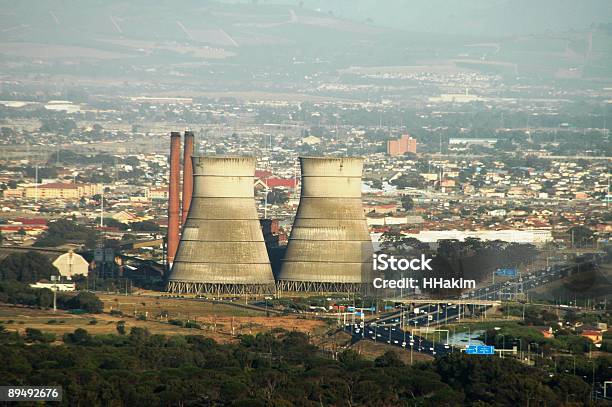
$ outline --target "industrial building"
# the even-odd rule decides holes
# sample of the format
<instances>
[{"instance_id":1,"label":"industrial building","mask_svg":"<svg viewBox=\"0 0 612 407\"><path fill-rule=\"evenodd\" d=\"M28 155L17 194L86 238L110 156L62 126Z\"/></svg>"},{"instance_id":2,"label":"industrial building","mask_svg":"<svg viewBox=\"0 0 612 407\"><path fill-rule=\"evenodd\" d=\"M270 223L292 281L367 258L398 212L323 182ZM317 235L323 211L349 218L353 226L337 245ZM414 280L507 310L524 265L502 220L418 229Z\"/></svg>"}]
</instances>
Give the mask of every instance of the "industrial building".
<instances>
[{"instance_id":1,"label":"industrial building","mask_svg":"<svg viewBox=\"0 0 612 407\"><path fill-rule=\"evenodd\" d=\"M361 195L361 181L363 165L363 158L337 158L305 157L300 159L302 173L301 194L300 202L277 283L278 291L345 292L360 292L370 286L372 281L372 260L373 248L363 211Z\"/></svg>"},{"instance_id":2,"label":"industrial building","mask_svg":"<svg viewBox=\"0 0 612 407\"><path fill-rule=\"evenodd\" d=\"M89 263L81 255L77 254L70 250L70 251L59 256L55 260L52 264L57 268L61 276L70 279L76 275L80 275L87 276L89 269Z\"/></svg>"},{"instance_id":3,"label":"industrial building","mask_svg":"<svg viewBox=\"0 0 612 407\"><path fill-rule=\"evenodd\" d=\"M193 189L189 211L182 229L182 235L170 272L167 289L171 293L213 294L218 295L263 294L275 292L274 280L254 200L254 191L255 157L227 157L197 156L192 159L193 177Z\"/></svg>"},{"instance_id":4,"label":"industrial building","mask_svg":"<svg viewBox=\"0 0 612 407\"><path fill-rule=\"evenodd\" d=\"M181 200L180 161L181 134L174 131L171 135L167 252L169 270L167 291L179 294L210 294L217 295L268 294L277 291L346 292L361 292L371 285L371 258L373 250L361 202L361 184L363 158L330 158L314 157L300 158L302 177L300 202L285 255L276 257L275 264L282 260L275 283L266 244L277 248L279 239L265 239L255 205L255 158L230 156L192 156L194 149L192 132L185 132L183 159L184 164Z\"/></svg>"}]
</instances>

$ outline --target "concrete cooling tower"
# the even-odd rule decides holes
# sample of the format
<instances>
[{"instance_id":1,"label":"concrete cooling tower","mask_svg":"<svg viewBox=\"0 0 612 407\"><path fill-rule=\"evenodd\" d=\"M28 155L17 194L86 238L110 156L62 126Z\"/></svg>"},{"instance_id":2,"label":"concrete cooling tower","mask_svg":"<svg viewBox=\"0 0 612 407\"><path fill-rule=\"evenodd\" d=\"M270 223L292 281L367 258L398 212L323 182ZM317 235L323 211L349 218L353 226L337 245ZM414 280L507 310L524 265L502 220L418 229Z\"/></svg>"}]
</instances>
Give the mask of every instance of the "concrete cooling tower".
<instances>
[{"instance_id":1,"label":"concrete cooling tower","mask_svg":"<svg viewBox=\"0 0 612 407\"><path fill-rule=\"evenodd\" d=\"M280 291L348 292L363 291L372 284L372 260L373 248L362 207L361 194L361 182L363 158L326 158L308 157L300 159L302 175L301 196L298 209L279 276L277 286Z\"/></svg>"},{"instance_id":2,"label":"concrete cooling tower","mask_svg":"<svg viewBox=\"0 0 612 407\"><path fill-rule=\"evenodd\" d=\"M194 177L192 198L179 246L171 271L167 288L169 292L178 293L217 294L259 294L274 292L274 280L259 221L254 199L254 185L255 159L251 157L204 157L192 157Z\"/></svg>"}]
</instances>

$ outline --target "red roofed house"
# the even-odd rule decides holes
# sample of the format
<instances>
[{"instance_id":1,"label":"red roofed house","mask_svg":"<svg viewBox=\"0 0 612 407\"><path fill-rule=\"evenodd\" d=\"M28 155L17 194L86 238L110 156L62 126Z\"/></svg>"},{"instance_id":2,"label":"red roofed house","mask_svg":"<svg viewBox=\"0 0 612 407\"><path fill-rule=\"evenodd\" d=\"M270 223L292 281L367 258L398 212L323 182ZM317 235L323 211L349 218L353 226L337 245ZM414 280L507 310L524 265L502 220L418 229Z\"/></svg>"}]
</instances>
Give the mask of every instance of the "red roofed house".
<instances>
[{"instance_id":1,"label":"red roofed house","mask_svg":"<svg viewBox=\"0 0 612 407\"><path fill-rule=\"evenodd\" d=\"M596 330L586 330L582 331L581 336L586 338L590 340L594 343L596 344L601 343L603 339L603 335L602 331Z\"/></svg>"},{"instance_id":2,"label":"red roofed house","mask_svg":"<svg viewBox=\"0 0 612 407\"><path fill-rule=\"evenodd\" d=\"M279 178L268 178L266 179L257 179L255 183L255 188L258 189L266 189L266 188L270 189L279 188L293 189L297 186L297 181L292 178L287 179Z\"/></svg>"},{"instance_id":3,"label":"red roofed house","mask_svg":"<svg viewBox=\"0 0 612 407\"><path fill-rule=\"evenodd\" d=\"M540 331L546 339L547 338L554 338L554 335L551 327L543 329L540 330Z\"/></svg>"},{"instance_id":4,"label":"red roofed house","mask_svg":"<svg viewBox=\"0 0 612 407\"><path fill-rule=\"evenodd\" d=\"M27 218L19 217L15 219L15 222L20 223L23 225L38 226L46 226L47 224L47 220L43 218Z\"/></svg>"}]
</instances>

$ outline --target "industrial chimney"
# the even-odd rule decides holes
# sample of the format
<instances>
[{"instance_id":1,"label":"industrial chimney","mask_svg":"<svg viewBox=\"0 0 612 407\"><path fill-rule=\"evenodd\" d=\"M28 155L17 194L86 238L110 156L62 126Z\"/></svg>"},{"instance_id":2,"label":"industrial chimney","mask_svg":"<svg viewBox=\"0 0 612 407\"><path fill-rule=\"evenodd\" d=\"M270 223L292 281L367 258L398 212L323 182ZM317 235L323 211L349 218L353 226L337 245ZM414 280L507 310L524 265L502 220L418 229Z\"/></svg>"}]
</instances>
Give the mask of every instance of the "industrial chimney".
<instances>
[{"instance_id":1,"label":"industrial chimney","mask_svg":"<svg viewBox=\"0 0 612 407\"><path fill-rule=\"evenodd\" d=\"M193 193L189 214L185 223L177 255L170 275L167 290L174 293L217 294L217 295L260 294L275 292L274 280L259 221L254 199L254 185L255 159L251 157L225 157L195 156L193 160L194 177L193 184Z\"/></svg>"},{"instance_id":2,"label":"industrial chimney","mask_svg":"<svg viewBox=\"0 0 612 407\"><path fill-rule=\"evenodd\" d=\"M180 140L181 136L179 132L171 132L170 159L169 192L167 241L167 252L168 264L172 265L176 254L179 241L180 213L179 203L180 183Z\"/></svg>"},{"instance_id":3,"label":"industrial chimney","mask_svg":"<svg viewBox=\"0 0 612 407\"><path fill-rule=\"evenodd\" d=\"M301 198L277 284L278 290L291 291L336 292L356 292L365 290L372 281L372 260L373 248L362 207L361 194L362 158L329 158L308 157L300 159L302 175Z\"/></svg>"},{"instance_id":4,"label":"industrial chimney","mask_svg":"<svg viewBox=\"0 0 612 407\"><path fill-rule=\"evenodd\" d=\"M182 204L182 210L181 225L184 225L188 214L191 201L193 186L193 170L192 159L194 148L194 136L193 132L187 131L184 134L184 145L183 168Z\"/></svg>"}]
</instances>

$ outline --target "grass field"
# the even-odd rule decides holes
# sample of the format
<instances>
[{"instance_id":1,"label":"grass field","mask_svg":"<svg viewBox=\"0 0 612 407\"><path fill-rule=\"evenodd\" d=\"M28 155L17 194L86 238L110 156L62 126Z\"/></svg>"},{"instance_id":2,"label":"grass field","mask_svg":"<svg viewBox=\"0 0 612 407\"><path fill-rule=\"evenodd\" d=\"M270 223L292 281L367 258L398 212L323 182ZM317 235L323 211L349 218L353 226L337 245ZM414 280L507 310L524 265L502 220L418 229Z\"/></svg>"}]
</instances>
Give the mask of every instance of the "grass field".
<instances>
[{"instance_id":1,"label":"grass field","mask_svg":"<svg viewBox=\"0 0 612 407\"><path fill-rule=\"evenodd\" d=\"M91 314L75 315L62 311L43 310L5 305L0 305L0 320L8 331L17 331L23 334L26 328L35 328L45 332L55 333L60 338L64 333L71 332L78 328L86 329L91 334L95 335L117 333L116 323L121 320L126 321L127 330L134 326L147 328L151 333L171 335L182 334L189 334L197 330L183 328L165 323L150 321L139 321L132 318L118 317L113 317L107 314ZM226 338L222 335L212 333L215 339L226 343L232 337Z\"/></svg>"},{"instance_id":2,"label":"grass field","mask_svg":"<svg viewBox=\"0 0 612 407\"><path fill-rule=\"evenodd\" d=\"M66 333L82 327L92 334L104 334L117 333L116 327L118 321L125 321L127 330L134 326L146 328L153 334L178 335L201 334L212 338L220 342L232 342L239 334L254 334L280 328L305 332L315 335L323 333L326 329L326 322L295 316L266 315L265 311L250 310L231 305L217 304L198 300L100 294L100 298L104 303L104 314L72 314L59 310L55 313L51 310L30 308L0 304L0 322L9 330L23 332L29 327L56 334L60 337ZM186 328L171 324L171 320L191 321L197 323L201 328ZM121 311L124 315L111 315L111 310Z\"/></svg>"}]
</instances>

